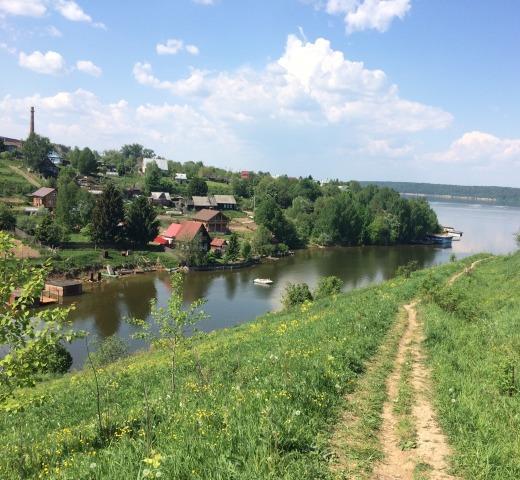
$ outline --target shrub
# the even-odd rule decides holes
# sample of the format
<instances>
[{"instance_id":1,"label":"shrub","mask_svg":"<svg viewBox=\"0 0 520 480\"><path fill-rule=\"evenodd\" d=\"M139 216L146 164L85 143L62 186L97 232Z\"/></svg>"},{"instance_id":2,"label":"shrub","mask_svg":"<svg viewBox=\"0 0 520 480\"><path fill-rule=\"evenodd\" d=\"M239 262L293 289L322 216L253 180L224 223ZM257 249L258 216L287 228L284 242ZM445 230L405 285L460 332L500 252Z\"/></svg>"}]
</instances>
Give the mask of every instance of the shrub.
<instances>
[{"instance_id":1,"label":"shrub","mask_svg":"<svg viewBox=\"0 0 520 480\"><path fill-rule=\"evenodd\" d=\"M117 335L112 335L97 342L97 350L92 355L93 362L98 366L105 366L127 356L129 352L127 342Z\"/></svg>"},{"instance_id":2,"label":"shrub","mask_svg":"<svg viewBox=\"0 0 520 480\"><path fill-rule=\"evenodd\" d=\"M12 209L5 204L0 202L0 229L9 231L14 229L16 225L16 219L12 212Z\"/></svg>"},{"instance_id":3,"label":"shrub","mask_svg":"<svg viewBox=\"0 0 520 480\"><path fill-rule=\"evenodd\" d=\"M417 260L412 260L407 263L407 264L399 266L396 271L396 276L401 276L406 278L410 278L412 272L413 272L419 269L419 264Z\"/></svg>"},{"instance_id":4,"label":"shrub","mask_svg":"<svg viewBox=\"0 0 520 480\"><path fill-rule=\"evenodd\" d=\"M286 288L282 301L285 308L289 308L297 305L302 304L307 301L312 301L313 298L308 285L304 283L293 284L289 283Z\"/></svg>"},{"instance_id":5,"label":"shrub","mask_svg":"<svg viewBox=\"0 0 520 480\"><path fill-rule=\"evenodd\" d=\"M323 298L340 293L344 283L341 279L335 276L328 276L320 279L317 287L314 293L314 298L317 299Z\"/></svg>"},{"instance_id":6,"label":"shrub","mask_svg":"<svg viewBox=\"0 0 520 480\"><path fill-rule=\"evenodd\" d=\"M18 228L29 235L33 236L35 234L36 228L38 224L37 219L31 216L25 216L18 219L17 224Z\"/></svg>"},{"instance_id":7,"label":"shrub","mask_svg":"<svg viewBox=\"0 0 520 480\"><path fill-rule=\"evenodd\" d=\"M38 352L34 351L29 353L25 363L34 365L32 372L34 374L63 374L67 372L72 365L73 361L71 354L68 351L61 343L58 342L54 343L49 343L42 347Z\"/></svg>"}]
</instances>

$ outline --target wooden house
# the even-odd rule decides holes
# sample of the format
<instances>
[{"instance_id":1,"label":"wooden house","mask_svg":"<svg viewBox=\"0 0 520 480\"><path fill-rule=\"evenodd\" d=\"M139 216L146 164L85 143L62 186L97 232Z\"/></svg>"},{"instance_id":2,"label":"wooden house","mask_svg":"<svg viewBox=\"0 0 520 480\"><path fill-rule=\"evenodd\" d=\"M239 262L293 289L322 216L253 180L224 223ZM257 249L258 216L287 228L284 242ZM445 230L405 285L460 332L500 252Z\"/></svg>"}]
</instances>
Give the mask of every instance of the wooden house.
<instances>
[{"instance_id":1,"label":"wooden house","mask_svg":"<svg viewBox=\"0 0 520 480\"><path fill-rule=\"evenodd\" d=\"M213 238L210 244L210 247L211 251L215 252L224 253L227 248L228 244L227 240L226 240L222 238Z\"/></svg>"},{"instance_id":2,"label":"wooden house","mask_svg":"<svg viewBox=\"0 0 520 480\"><path fill-rule=\"evenodd\" d=\"M33 206L37 208L44 207L50 210L52 210L56 207L57 193L56 189L47 187L43 187L30 194L33 201Z\"/></svg>"},{"instance_id":3,"label":"wooden house","mask_svg":"<svg viewBox=\"0 0 520 480\"><path fill-rule=\"evenodd\" d=\"M207 231L211 233L215 232L220 233L228 233L229 218L221 212L217 210L201 209L193 218L194 220L203 223Z\"/></svg>"},{"instance_id":4,"label":"wooden house","mask_svg":"<svg viewBox=\"0 0 520 480\"><path fill-rule=\"evenodd\" d=\"M237 203L235 197L232 195L214 195L213 197L215 201L216 205L216 208L220 210L236 210L237 208Z\"/></svg>"}]
</instances>

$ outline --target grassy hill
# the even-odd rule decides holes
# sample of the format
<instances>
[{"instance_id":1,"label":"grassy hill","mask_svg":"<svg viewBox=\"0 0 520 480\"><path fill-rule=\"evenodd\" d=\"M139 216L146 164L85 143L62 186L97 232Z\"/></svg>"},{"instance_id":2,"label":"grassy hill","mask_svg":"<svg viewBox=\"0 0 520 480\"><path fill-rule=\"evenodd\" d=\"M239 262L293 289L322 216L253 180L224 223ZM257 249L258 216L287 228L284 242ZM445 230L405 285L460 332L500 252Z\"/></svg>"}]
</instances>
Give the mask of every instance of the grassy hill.
<instances>
[{"instance_id":1,"label":"grassy hill","mask_svg":"<svg viewBox=\"0 0 520 480\"><path fill-rule=\"evenodd\" d=\"M348 408L363 387L363 425L352 424L352 437L361 440L348 443L346 455L365 465L358 478L367 478L371 463L382 456L377 439L385 393L384 376L365 382L374 372L365 368L392 329L402 305L427 292L419 313L426 323L428 357L433 369L434 393L442 425L453 443L457 470L467 478L519 478L518 441L512 432L519 431L520 396L508 383L507 365L518 365L520 282L517 275L520 255L493 257L451 287L444 287L448 278L473 260L468 259L412 274L409 279L398 278L375 287L358 290L283 312L268 314L240 327L190 339L180 354L175 391L170 390L169 357L160 350L144 352L111 365L98 371L104 436L99 435L95 377L87 370L42 383L33 389L21 392L0 411L0 478L69 478L102 479L153 478L200 479L332 479L330 437L341 412Z\"/></svg>"},{"instance_id":2,"label":"grassy hill","mask_svg":"<svg viewBox=\"0 0 520 480\"><path fill-rule=\"evenodd\" d=\"M17 195L24 195L33 191L37 188L28 181L29 180L10 167L19 165L12 161L0 159L0 197L11 197Z\"/></svg>"}]
</instances>

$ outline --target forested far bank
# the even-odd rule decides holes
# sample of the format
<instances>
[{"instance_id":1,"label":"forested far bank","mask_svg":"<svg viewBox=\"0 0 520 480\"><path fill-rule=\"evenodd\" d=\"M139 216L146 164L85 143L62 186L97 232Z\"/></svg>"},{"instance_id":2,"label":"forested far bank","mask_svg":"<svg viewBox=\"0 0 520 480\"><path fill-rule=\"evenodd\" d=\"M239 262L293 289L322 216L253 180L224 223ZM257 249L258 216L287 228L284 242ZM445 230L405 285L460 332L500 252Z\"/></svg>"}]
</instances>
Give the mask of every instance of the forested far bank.
<instances>
[{"instance_id":1,"label":"forested far bank","mask_svg":"<svg viewBox=\"0 0 520 480\"><path fill-rule=\"evenodd\" d=\"M455 185L426 183L404 182L378 181L362 181L361 184L365 186L370 185L376 185L382 187L392 188L400 193L407 193L418 194L428 196L446 196L455 197L452 199L470 200L478 202L494 203L498 205L509 206L520 206L520 188L492 186L475 186Z\"/></svg>"}]
</instances>

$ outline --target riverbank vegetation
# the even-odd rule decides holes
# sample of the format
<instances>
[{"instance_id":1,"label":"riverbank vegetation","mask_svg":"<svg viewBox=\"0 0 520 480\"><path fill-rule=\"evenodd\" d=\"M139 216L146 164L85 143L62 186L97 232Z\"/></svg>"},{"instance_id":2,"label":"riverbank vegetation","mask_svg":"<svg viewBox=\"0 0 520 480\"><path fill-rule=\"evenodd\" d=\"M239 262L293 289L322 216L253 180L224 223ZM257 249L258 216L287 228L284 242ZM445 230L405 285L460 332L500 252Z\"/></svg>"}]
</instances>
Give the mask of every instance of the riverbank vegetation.
<instances>
[{"instance_id":1,"label":"riverbank vegetation","mask_svg":"<svg viewBox=\"0 0 520 480\"><path fill-rule=\"evenodd\" d=\"M268 479L329 478L329 435L346 393L354 394L364 376L366 363L376 351L394 322L400 306L416 296L428 275L425 270L377 286L306 302L279 313L267 314L248 324L202 336L197 335L182 342L176 353L174 389L171 380L171 354L160 345L150 351L126 358L107 366L93 368L40 384L31 389L19 390L0 408L0 477L5 478L160 478L263 478ZM442 281L462 267L458 262L435 268L436 279ZM378 423L375 419L370 427L375 433ZM373 458L375 452L363 452Z\"/></svg>"}]
</instances>

